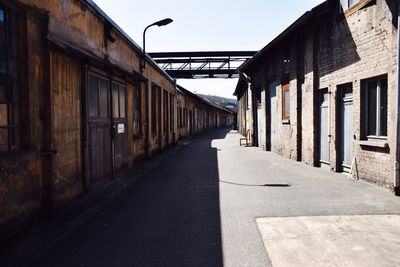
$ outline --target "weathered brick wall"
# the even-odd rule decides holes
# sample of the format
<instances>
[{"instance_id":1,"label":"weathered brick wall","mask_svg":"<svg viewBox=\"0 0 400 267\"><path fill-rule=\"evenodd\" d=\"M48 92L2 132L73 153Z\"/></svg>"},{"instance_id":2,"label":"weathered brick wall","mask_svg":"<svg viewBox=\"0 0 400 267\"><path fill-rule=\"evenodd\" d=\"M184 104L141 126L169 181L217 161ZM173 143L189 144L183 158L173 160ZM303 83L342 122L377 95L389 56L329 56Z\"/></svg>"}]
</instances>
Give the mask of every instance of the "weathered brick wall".
<instances>
[{"instance_id":1,"label":"weathered brick wall","mask_svg":"<svg viewBox=\"0 0 400 267\"><path fill-rule=\"evenodd\" d=\"M392 176L393 162L390 155L393 149L368 148L359 144L362 137L361 113L364 112L361 100L361 83L363 79L384 75L388 75L388 141L390 148L394 148L395 104L396 80L396 45L397 31L394 27L392 19L393 15L385 0L377 0L376 2L357 11L345 19L339 19L334 15L328 16L326 20L320 23L318 62L320 88L328 88L332 91L331 110L331 132L332 136L330 145L331 167L335 171L338 164L338 151L337 146L338 138L336 128L338 124L337 111L337 84L352 83L353 91L354 132L356 139L353 143L353 156L357 159L360 178L386 186L392 186Z\"/></svg>"},{"instance_id":2,"label":"weathered brick wall","mask_svg":"<svg viewBox=\"0 0 400 267\"><path fill-rule=\"evenodd\" d=\"M315 166L314 149L315 138L314 119L314 61L314 46L313 37L312 33L306 33L304 39L304 82L302 86L302 152L302 160L307 164Z\"/></svg>"},{"instance_id":3,"label":"weathered brick wall","mask_svg":"<svg viewBox=\"0 0 400 267\"><path fill-rule=\"evenodd\" d=\"M277 153L291 159L297 160L297 82L296 78L297 74L296 64L297 66L296 53L296 42L293 42L288 46L290 63L290 79L289 83L290 97L290 117L289 121L283 121L283 111L282 77L282 66L283 54L282 47L279 46L270 52L276 59L274 60L267 61L268 66L265 66L269 73L264 76L270 77L264 82L265 90L269 90L268 86L270 81L271 82L275 80L276 84L276 88L277 106L272 108L276 111L276 145ZM270 111L269 103L265 103L264 110ZM270 132L268 132L267 139L270 139ZM267 116L267 123L269 123L270 118ZM265 95L269 96L269 92ZM267 97L267 101L269 101L269 97Z\"/></svg>"}]
</instances>

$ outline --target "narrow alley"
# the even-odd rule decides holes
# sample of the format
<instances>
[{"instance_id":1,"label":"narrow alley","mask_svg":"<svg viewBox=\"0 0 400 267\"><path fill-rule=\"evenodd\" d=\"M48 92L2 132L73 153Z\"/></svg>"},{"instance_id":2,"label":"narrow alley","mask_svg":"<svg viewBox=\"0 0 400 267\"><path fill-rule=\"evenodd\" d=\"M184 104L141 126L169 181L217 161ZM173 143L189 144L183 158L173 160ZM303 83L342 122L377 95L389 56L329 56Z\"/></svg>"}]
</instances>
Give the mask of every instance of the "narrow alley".
<instances>
[{"instance_id":1,"label":"narrow alley","mask_svg":"<svg viewBox=\"0 0 400 267\"><path fill-rule=\"evenodd\" d=\"M385 189L360 181L348 180L347 176L311 167L253 147L238 146L240 135L228 129L221 129L206 133L185 142L163 162L89 220L36 259L30 266L80 266L270 266L271 260L266 252L257 222L258 218L305 216L348 215L380 215L400 213L400 200L392 195ZM273 266L284 266L277 263Z\"/></svg>"}]
</instances>

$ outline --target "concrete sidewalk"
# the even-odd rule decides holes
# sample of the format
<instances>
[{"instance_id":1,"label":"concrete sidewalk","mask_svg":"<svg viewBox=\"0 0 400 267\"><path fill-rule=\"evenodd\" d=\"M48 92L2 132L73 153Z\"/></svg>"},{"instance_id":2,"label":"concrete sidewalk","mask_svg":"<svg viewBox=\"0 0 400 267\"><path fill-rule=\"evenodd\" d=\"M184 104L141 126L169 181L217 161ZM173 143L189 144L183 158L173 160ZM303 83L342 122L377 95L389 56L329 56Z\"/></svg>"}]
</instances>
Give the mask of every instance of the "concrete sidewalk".
<instances>
[{"instance_id":1,"label":"concrete sidewalk","mask_svg":"<svg viewBox=\"0 0 400 267\"><path fill-rule=\"evenodd\" d=\"M361 215L373 215L400 214L400 198L394 196L386 189L360 181L350 180L344 175L309 166L305 164L284 158L274 153L264 151L255 147L239 147L239 134L231 133L223 140L214 140L212 145L218 149L218 161L220 180L222 230L224 249L224 262L226 266L259 266L272 265L267 253L269 244L262 241L256 219L261 218L273 218L277 217L290 218L300 216ZM247 185L264 185L266 184L288 184L288 187L249 186ZM309 262L309 266L325 266L325 262ZM262 237L269 238L265 227L260 227ZM275 250L284 253L287 247L282 246ZM304 247L299 246L297 253L304 253ZM298 262L294 262L291 266L305 266ZM365 231L373 232L373 229L365 227ZM286 229L288 233L291 229L288 225ZM315 246L323 250L325 246ZM322 251L307 251L318 253ZM382 229L375 229L378 233ZM399 234L396 241L400 241ZM394 233L399 233L399 228ZM296 228L291 230L296 232ZM354 220L355 224L359 222Z\"/></svg>"}]
</instances>

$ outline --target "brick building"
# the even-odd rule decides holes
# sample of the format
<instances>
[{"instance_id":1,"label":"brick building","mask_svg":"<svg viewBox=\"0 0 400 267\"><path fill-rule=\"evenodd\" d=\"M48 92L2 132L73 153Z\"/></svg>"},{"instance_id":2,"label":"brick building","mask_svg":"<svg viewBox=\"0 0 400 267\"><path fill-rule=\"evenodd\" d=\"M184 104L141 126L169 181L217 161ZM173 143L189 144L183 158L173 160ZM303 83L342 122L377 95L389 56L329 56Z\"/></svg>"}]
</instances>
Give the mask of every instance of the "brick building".
<instances>
[{"instance_id":1,"label":"brick building","mask_svg":"<svg viewBox=\"0 0 400 267\"><path fill-rule=\"evenodd\" d=\"M129 167L133 167L138 159L147 158L173 144L177 139L176 83L126 34L98 7L90 0L60 0L56 1L38 0L0 0L0 236L9 235L22 224L29 221L40 213L47 214L59 210L72 199L96 188L104 182L118 176ZM147 67L143 69L142 59Z\"/></svg>"},{"instance_id":2,"label":"brick building","mask_svg":"<svg viewBox=\"0 0 400 267\"><path fill-rule=\"evenodd\" d=\"M206 100L189 91L181 86L177 85L177 130L178 138L182 138L192 136L213 128L227 127L231 127L233 123L233 119L234 115L233 112Z\"/></svg>"},{"instance_id":3,"label":"brick building","mask_svg":"<svg viewBox=\"0 0 400 267\"><path fill-rule=\"evenodd\" d=\"M367 0L349 1L327 0L302 16L240 68L243 77L236 90L239 106L245 106L248 101L244 83L249 83L252 100L252 107L254 144L266 150L273 151L291 159L304 162L313 166L326 168L336 172L349 171L353 167L360 178L392 189L398 185L396 178L395 163L398 159L397 127L398 67L397 51L398 47L398 10L397 1L385 0Z\"/></svg>"}]
</instances>

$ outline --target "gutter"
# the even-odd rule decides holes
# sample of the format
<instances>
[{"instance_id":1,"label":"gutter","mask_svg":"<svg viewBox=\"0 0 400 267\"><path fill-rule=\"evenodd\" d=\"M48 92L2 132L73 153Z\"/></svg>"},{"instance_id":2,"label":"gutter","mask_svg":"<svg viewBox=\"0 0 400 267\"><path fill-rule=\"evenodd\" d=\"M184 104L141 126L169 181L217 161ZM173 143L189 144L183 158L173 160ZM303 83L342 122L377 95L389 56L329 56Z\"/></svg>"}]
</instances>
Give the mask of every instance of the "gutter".
<instances>
[{"instance_id":1,"label":"gutter","mask_svg":"<svg viewBox=\"0 0 400 267\"><path fill-rule=\"evenodd\" d=\"M397 86L396 95L397 93L396 100L396 116L395 139L395 146L394 173L393 182L394 188L394 192L396 195L400 195L399 189L400 183L400 174L399 157L400 151L399 153L400 131L399 127L400 125L399 121L400 117L400 31L399 33L400 25L400 2L398 5L397 13L398 11L397 30Z\"/></svg>"}]
</instances>

